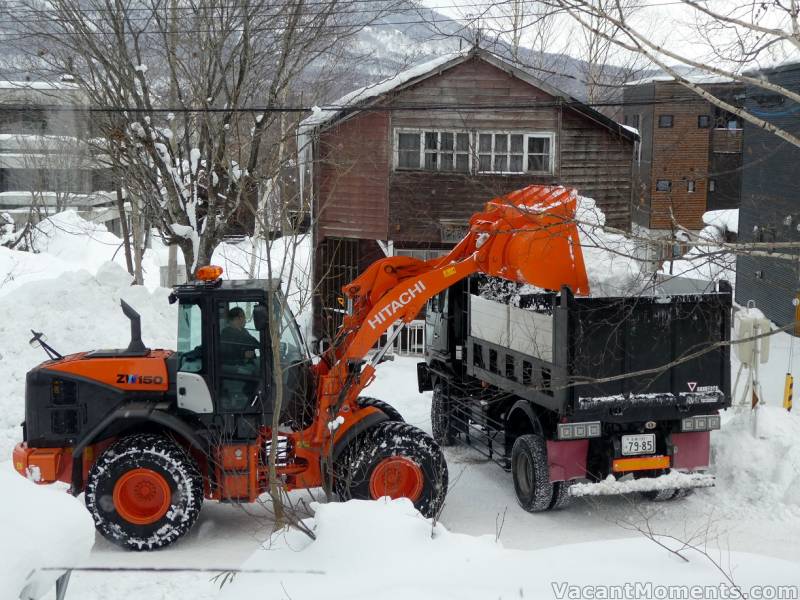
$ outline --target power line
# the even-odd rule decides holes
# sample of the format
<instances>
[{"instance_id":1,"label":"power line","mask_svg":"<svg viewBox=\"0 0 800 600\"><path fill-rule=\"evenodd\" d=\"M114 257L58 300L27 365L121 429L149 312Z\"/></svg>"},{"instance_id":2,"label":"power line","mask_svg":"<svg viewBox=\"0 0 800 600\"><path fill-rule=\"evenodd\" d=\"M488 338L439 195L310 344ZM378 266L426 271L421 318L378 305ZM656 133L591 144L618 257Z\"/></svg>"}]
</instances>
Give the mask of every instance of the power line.
<instances>
[{"instance_id":1,"label":"power line","mask_svg":"<svg viewBox=\"0 0 800 600\"><path fill-rule=\"evenodd\" d=\"M614 101L586 103L575 100L565 100L505 103L415 104L377 105L372 106L327 104L320 106L245 106L236 108L210 107L172 107L145 108L132 106L115 106L105 107L89 106L85 107L73 106L64 106L46 107L49 112L83 113L179 114L276 113L301 113L312 112L316 110L336 112L364 112L427 111L452 110L457 111L504 110L534 110L540 108L575 107L589 107L593 108L695 104L706 102L699 97L664 98L656 100ZM4 106L0 103L0 110L12 112L31 112L42 108L27 106Z\"/></svg>"}]
</instances>

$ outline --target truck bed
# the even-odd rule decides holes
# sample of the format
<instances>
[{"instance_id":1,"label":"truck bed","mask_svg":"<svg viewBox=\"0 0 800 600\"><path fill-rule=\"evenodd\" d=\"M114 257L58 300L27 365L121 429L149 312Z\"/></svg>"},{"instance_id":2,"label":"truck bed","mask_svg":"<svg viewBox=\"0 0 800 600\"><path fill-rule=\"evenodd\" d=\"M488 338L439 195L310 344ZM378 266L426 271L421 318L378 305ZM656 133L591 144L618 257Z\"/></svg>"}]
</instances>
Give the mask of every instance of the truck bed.
<instances>
[{"instance_id":1,"label":"truck bed","mask_svg":"<svg viewBox=\"0 0 800 600\"><path fill-rule=\"evenodd\" d=\"M468 374L565 416L608 422L627 422L640 419L668 419L730 406L730 346L718 344L730 340L731 288L723 281L717 290L706 290L691 281L673 281L636 297L574 298L567 288L558 293L522 295L514 305L469 294L469 316L465 366Z\"/></svg>"}]
</instances>

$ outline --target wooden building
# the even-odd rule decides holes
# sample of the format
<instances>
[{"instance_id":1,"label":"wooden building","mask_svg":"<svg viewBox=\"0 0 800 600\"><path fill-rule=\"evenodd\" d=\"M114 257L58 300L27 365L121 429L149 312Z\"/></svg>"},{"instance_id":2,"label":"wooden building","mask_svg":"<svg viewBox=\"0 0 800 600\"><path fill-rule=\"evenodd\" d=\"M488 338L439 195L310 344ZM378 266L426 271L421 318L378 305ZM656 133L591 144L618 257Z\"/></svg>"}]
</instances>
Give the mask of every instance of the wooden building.
<instances>
[{"instance_id":1,"label":"wooden building","mask_svg":"<svg viewBox=\"0 0 800 600\"><path fill-rule=\"evenodd\" d=\"M316 334L333 330L343 310L339 297L341 288L374 260L389 253L431 257L449 248L465 233L468 218L491 198L531 184L560 184L577 187L583 195L593 197L605 213L608 225L627 229L630 225L631 180L635 133L491 53L475 48L468 51L442 56L375 85L358 90L333 103L331 110L318 110L301 124L299 144L308 174L305 193L311 195L315 242L315 277L320 291L315 308Z\"/></svg>"},{"instance_id":2,"label":"wooden building","mask_svg":"<svg viewBox=\"0 0 800 600\"><path fill-rule=\"evenodd\" d=\"M632 209L633 229L638 236L657 240L661 238L672 239L675 222L688 229L698 231L703 228L702 215L707 211L739 207L741 190L742 145L742 122L737 117L714 106L691 90L667 76L631 82L624 87L623 123L637 129L641 137L634 163L634 199ZM714 95L734 105L742 106L744 86L738 83L697 79L697 83ZM655 243L645 250L649 258L655 261L672 258L672 246Z\"/></svg>"},{"instance_id":3,"label":"wooden building","mask_svg":"<svg viewBox=\"0 0 800 600\"><path fill-rule=\"evenodd\" d=\"M800 148L786 142L762 128L746 123L744 127L744 163L742 171L742 195L738 229L740 242L800 242L800 196L798 192L798 167L800 163ZM772 321L782 327L795 323L794 329L788 329L789 333L800 334L800 328L797 324L800 307L795 301L800 298L800 255L797 249L775 249L775 258L744 253L737 256L736 271L736 301L745 306L751 301ZM800 136L800 105L783 95L753 86L748 86L745 106L748 112L773 124L796 136ZM758 76L795 93L800 93L800 63L796 62L759 72Z\"/></svg>"}]
</instances>

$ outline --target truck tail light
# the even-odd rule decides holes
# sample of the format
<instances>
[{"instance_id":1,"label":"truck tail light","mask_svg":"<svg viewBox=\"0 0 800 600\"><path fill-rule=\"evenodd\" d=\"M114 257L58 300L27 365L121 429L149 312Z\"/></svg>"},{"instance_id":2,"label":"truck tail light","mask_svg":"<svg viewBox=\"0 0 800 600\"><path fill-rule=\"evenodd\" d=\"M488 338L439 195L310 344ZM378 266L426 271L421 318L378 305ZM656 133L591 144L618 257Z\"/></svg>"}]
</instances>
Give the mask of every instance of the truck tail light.
<instances>
[{"instance_id":1,"label":"truck tail light","mask_svg":"<svg viewBox=\"0 0 800 600\"><path fill-rule=\"evenodd\" d=\"M681 422L681 432L696 432L716 430L720 429L720 417L717 415L701 415L697 416L683 418Z\"/></svg>"},{"instance_id":2,"label":"truck tail light","mask_svg":"<svg viewBox=\"0 0 800 600\"><path fill-rule=\"evenodd\" d=\"M559 423L557 429L557 435L559 440L567 440L591 438L600 437L602 430L600 421L593 421L591 422L567 423Z\"/></svg>"}]
</instances>

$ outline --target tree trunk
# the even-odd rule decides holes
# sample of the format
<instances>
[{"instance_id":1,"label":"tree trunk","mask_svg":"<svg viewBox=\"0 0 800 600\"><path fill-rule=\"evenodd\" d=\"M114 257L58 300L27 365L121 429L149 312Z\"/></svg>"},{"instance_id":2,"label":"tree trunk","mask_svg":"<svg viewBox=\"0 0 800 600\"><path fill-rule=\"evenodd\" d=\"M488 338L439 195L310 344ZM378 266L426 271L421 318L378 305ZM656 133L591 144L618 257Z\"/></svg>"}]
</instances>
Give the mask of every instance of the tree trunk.
<instances>
[{"instance_id":1,"label":"tree trunk","mask_svg":"<svg viewBox=\"0 0 800 600\"><path fill-rule=\"evenodd\" d=\"M142 243L144 238L142 228L141 216L138 205L138 201L134 198L131 198L131 220L133 239L134 284L143 285L142 257Z\"/></svg>"},{"instance_id":2,"label":"tree trunk","mask_svg":"<svg viewBox=\"0 0 800 600\"><path fill-rule=\"evenodd\" d=\"M134 275L134 271L133 260L131 251L130 234L127 217L124 206L124 199L122 194L121 185L116 185L116 200L118 212L121 224L121 230L127 270L129 274Z\"/></svg>"}]
</instances>

